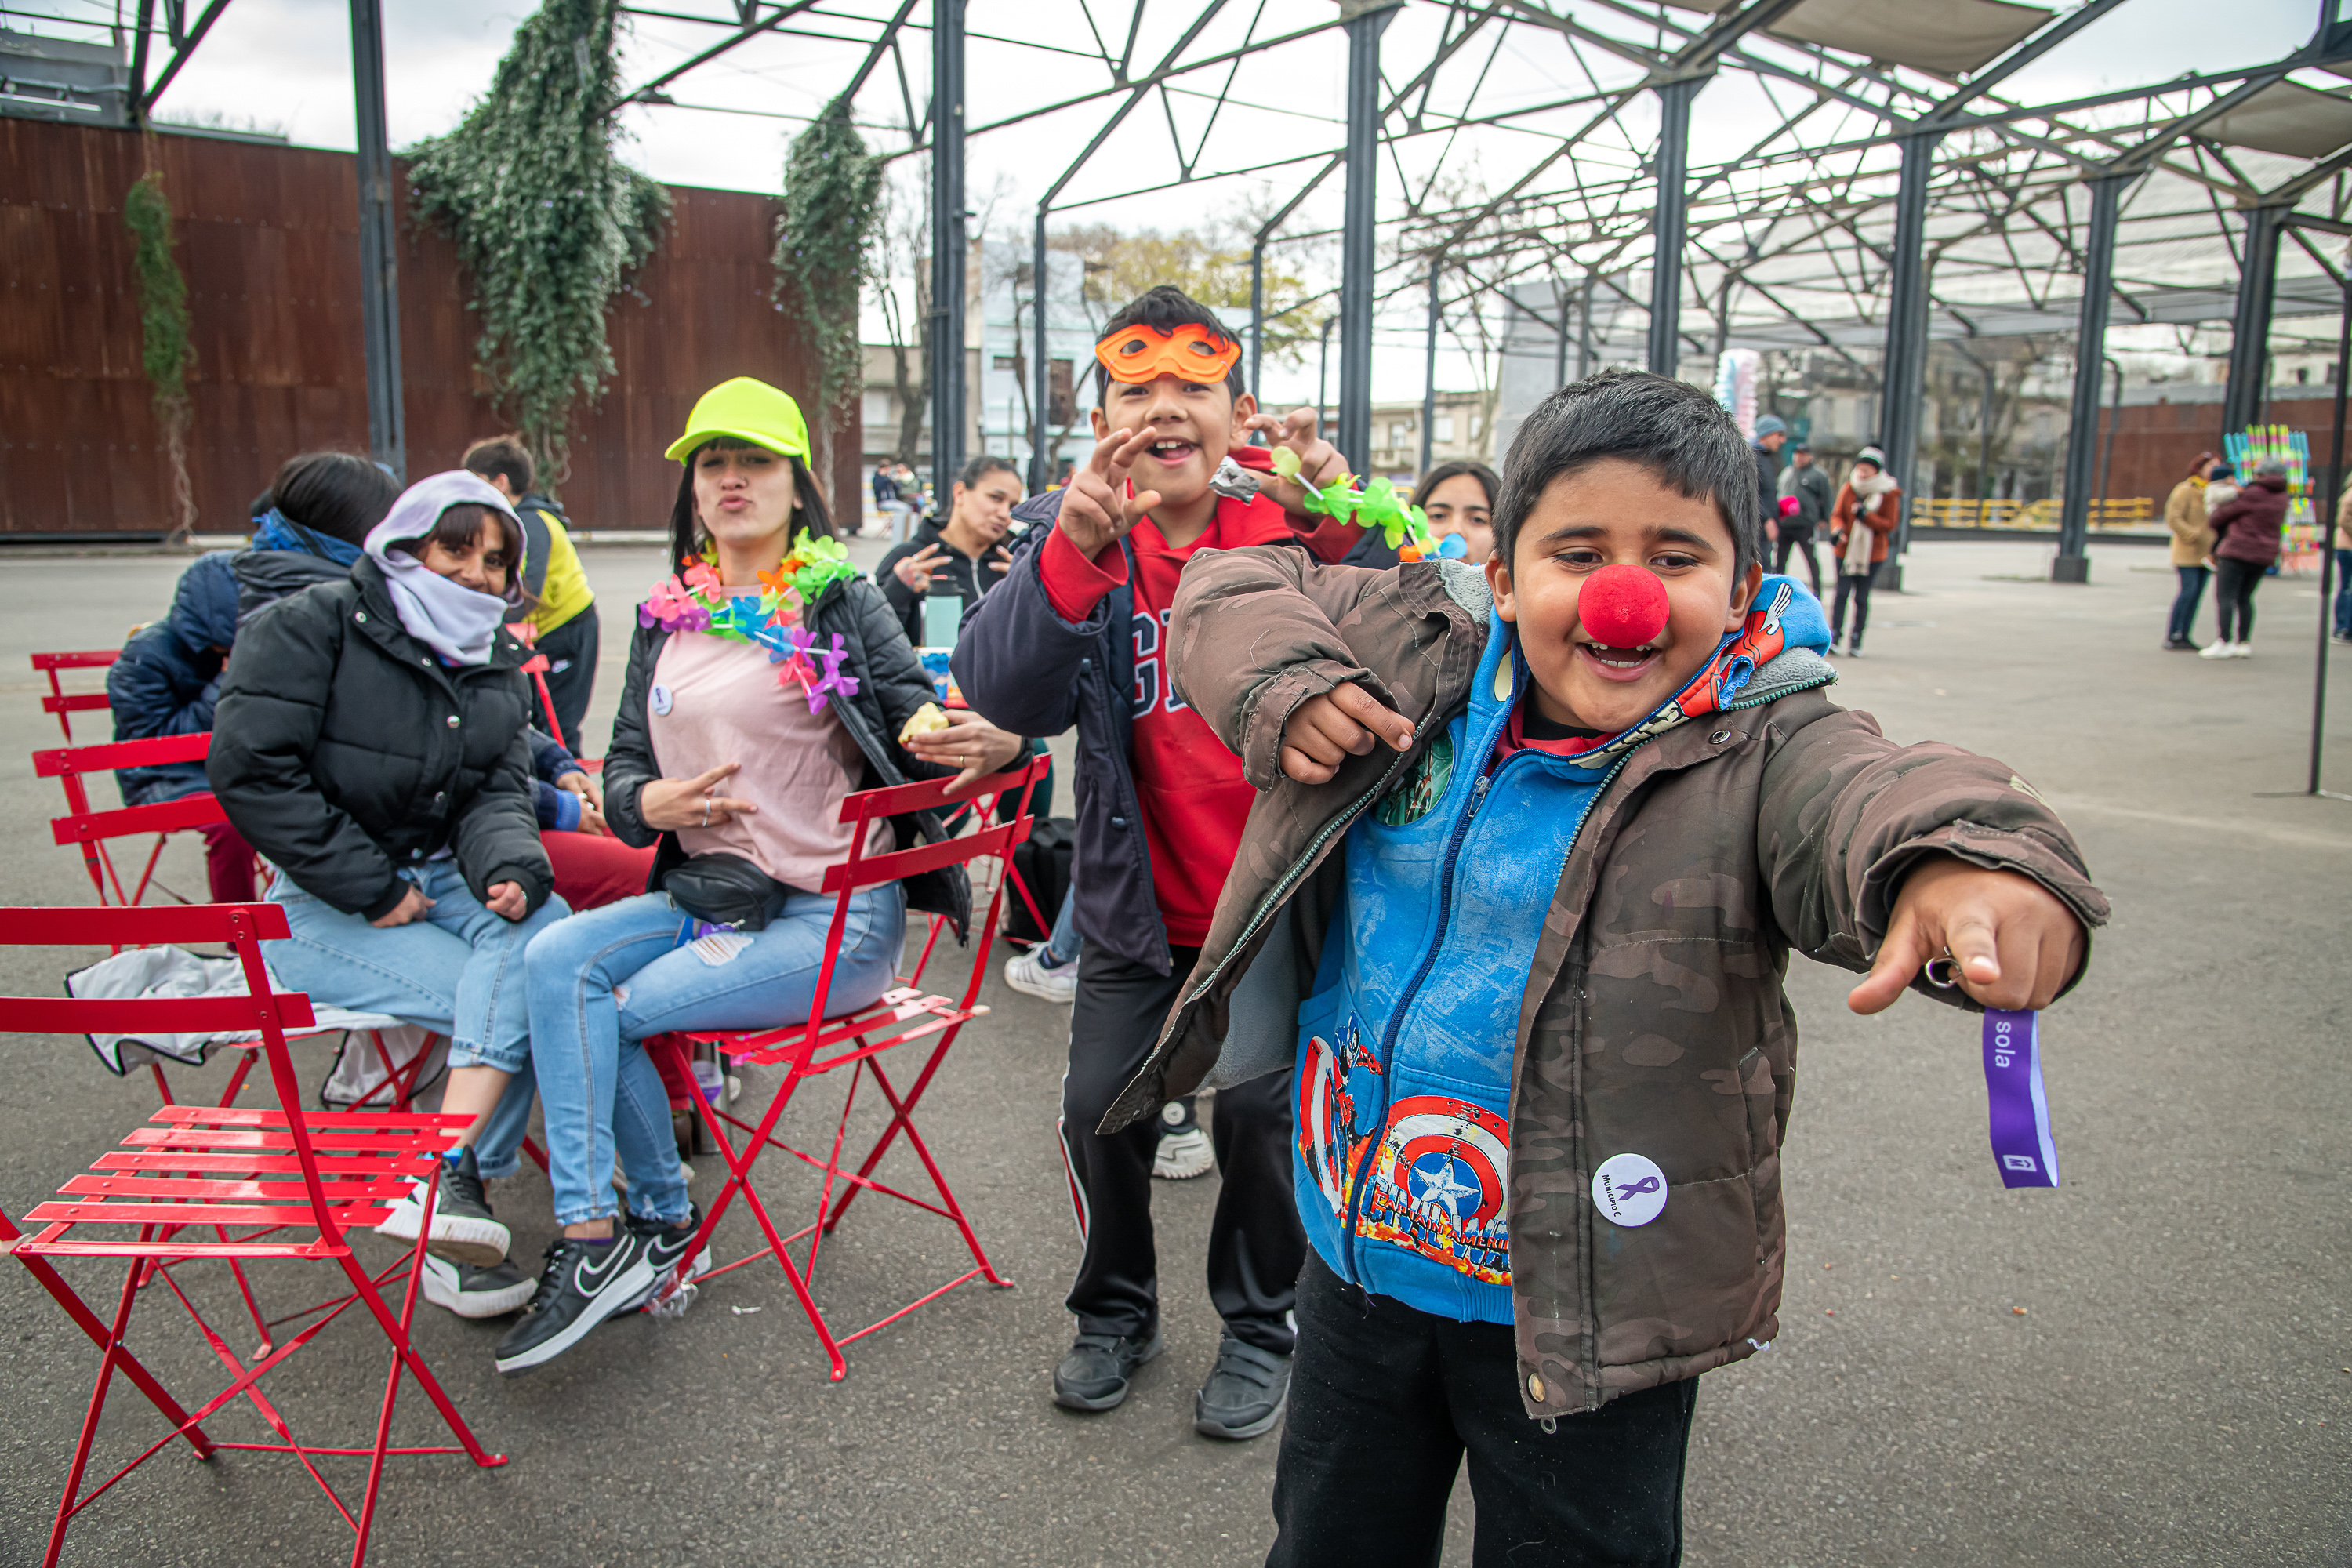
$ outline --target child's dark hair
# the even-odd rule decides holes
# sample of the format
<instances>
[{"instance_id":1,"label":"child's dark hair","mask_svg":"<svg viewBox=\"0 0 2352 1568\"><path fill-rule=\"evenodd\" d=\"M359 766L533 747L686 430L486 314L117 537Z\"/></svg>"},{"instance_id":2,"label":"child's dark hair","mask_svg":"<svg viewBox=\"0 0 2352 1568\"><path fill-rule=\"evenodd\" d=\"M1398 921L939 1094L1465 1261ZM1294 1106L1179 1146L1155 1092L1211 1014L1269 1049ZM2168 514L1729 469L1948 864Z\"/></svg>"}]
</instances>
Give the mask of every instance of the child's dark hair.
<instances>
[{"instance_id":1,"label":"child's dark hair","mask_svg":"<svg viewBox=\"0 0 2352 1568\"><path fill-rule=\"evenodd\" d=\"M1004 458L990 455L980 455L968 459L958 472L957 482L968 489L979 484L992 473L998 471L1013 473L1018 480L1020 471L1012 461Z\"/></svg>"},{"instance_id":2,"label":"child's dark hair","mask_svg":"<svg viewBox=\"0 0 2352 1568\"><path fill-rule=\"evenodd\" d=\"M494 476L504 477L516 500L531 492L535 479L535 464L527 447L516 436L501 436L476 441L465 449L460 465L487 481Z\"/></svg>"},{"instance_id":3,"label":"child's dark hair","mask_svg":"<svg viewBox=\"0 0 2352 1568\"><path fill-rule=\"evenodd\" d=\"M261 512L273 508L296 525L353 545L363 545L368 533L383 520L402 490L397 481L370 459L348 452L319 451L298 455L283 463L271 485L255 503Z\"/></svg>"},{"instance_id":4,"label":"child's dark hair","mask_svg":"<svg viewBox=\"0 0 2352 1568\"><path fill-rule=\"evenodd\" d=\"M427 544L436 543L453 552L471 548L487 524L498 527L506 558L503 596L510 603L528 606L530 601L521 584L524 542L520 523L503 510L478 503L458 503L443 510L427 534L389 541L386 549L397 549L422 561Z\"/></svg>"},{"instance_id":5,"label":"child's dark hair","mask_svg":"<svg viewBox=\"0 0 2352 1568\"><path fill-rule=\"evenodd\" d=\"M740 450L756 447L761 444L731 437L718 437L699 446L683 458L680 482L674 501L669 531L673 564L680 570L698 557L698 527L694 489L695 468L702 453L711 450ZM803 530L824 539L836 536L822 489L807 464L798 456L784 455L795 479L795 500L788 530L788 542Z\"/></svg>"},{"instance_id":6,"label":"child's dark hair","mask_svg":"<svg viewBox=\"0 0 2352 1568\"><path fill-rule=\"evenodd\" d=\"M1186 324L1196 324L1230 342L1238 342L1214 313L1171 284L1150 289L1117 312L1096 337L1098 343L1129 328L1141 325L1167 334ZM1230 395L1237 400L1247 389L1239 358L1224 380ZM1095 368L1097 406L1105 403L1110 380L1108 370L1097 362Z\"/></svg>"},{"instance_id":7,"label":"child's dark hair","mask_svg":"<svg viewBox=\"0 0 2352 1568\"><path fill-rule=\"evenodd\" d=\"M1542 402L1513 436L1493 517L1498 560L1514 564L1517 538L1530 511L1551 482L1605 458L1620 458L1638 464L1683 496L1712 501L1732 535L1738 576L1762 559L1761 523L1755 455L1730 416L1704 390L1643 371L1607 370L1561 388Z\"/></svg>"}]
</instances>

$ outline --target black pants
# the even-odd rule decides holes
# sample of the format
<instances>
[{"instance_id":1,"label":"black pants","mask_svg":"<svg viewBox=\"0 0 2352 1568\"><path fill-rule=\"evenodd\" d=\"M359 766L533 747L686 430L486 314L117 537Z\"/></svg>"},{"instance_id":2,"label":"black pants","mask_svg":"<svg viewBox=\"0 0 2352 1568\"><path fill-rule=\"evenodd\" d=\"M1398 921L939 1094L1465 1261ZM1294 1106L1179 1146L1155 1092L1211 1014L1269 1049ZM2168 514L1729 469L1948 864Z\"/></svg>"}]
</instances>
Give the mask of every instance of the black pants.
<instances>
[{"instance_id":1,"label":"black pants","mask_svg":"<svg viewBox=\"0 0 2352 1568\"><path fill-rule=\"evenodd\" d=\"M1854 645L1858 646L1866 626L1869 610L1870 593L1875 570L1859 575L1847 573L1841 568L1838 576L1831 623L1833 641L1843 637L1849 598L1853 601L1854 619L1853 633Z\"/></svg>"},{"instance_id":2,"label":"black pants","mask_svg":"<svg viewBox=\"0 0 2352 1568\"><path fill-rule=\"evenodd\" d=\"M2264 565L2217 556L2215 591L2220 641L2226 642L2249 642L2254 617L2252 603L2255 593L2268 567Z\"/></svg>"},{"instance_id":3,"label":"black pants","mask_svg":"<svg viewBox=\"0 0 2352 1568\"><path fill-rule=\"evenodd\" d=\"M1691 1379L1619 1397L1594 1412L1559 1417L1551 1433L1526 1415L1517 1393L1517 1360L1508 1325L1456 1322L1360 1291L1310 1256L1298 1291L1299 1340L1273 1500L1278 1532L1266 1568L1436 1568L1443 1545L1447 1500L1465 1450L1475 1508L1475 1568L1680 1563L1685 1458L1697 1385Z\"/></svg>"},{"instance_id":4,"label":"black pants","mask_svg":"<svg viewBox=\"0 0 2352 1568\"><path fill-rule=\"evenodd\" d=\"M1157 1268L1150 1209L1160 1121L1150 1117L1107 1137L1096 1131L1109 1106L1144 1062L1198 955L1196 948L1173 949L1173 975L1163 977L1088 942L1081 952L1060 1129L1084 1251L1066 1304L1085 1333L1134 1335L1150 1332L1158 1321ZM1222 1180L1210 1236L1207 1271L1212 1302L1235 1337L1262 1350L1287 1355L1297 1337L1287 1321L1307 1244L1292 1197L1290 1069L1217 1090L1211 1135Z\"/></svg>"},{"instance_id":5,"label":"black pants","mask_svg":"<svg viewBox=\"0 0 2352 1568\"><path fill-rule=\"evenodd\" d=\"M564 744L579 756L591 755L591 749L581 732L592 695L599 653L600 629L596 606L593 603L572 618L541 637L534 647L551 661L544 678Z\"/></svg>"},{"instance_id":6,"label":"black pants","mask_svg":"<svg viewBox=\"0 0 2352 1568\"><path fill-rule=\"evenodd\" d=\"M1817 599L1821 592L1820 568L1811 530L1808 528L1799 530L1783 521L1779 526L1780 532L1777 545L1775 572L1785 576L1792 552L1801 552L1811 588Z\"/></svg>"}]
</instances>

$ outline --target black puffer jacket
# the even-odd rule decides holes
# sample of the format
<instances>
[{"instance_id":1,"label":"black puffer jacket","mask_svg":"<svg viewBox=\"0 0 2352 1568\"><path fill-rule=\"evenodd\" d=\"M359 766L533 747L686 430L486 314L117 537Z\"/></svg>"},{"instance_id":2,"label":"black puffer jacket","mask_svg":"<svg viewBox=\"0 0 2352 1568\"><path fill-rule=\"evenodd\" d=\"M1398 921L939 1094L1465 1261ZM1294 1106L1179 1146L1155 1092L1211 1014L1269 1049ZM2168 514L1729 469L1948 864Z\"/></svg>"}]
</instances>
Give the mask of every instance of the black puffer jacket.
<instances>
[{"instance_id":1,"label":"black puffer jacket","mask_svg":"<svg viewBox=\"0 0 2352 1568\"><path fill-rule=\"evenodd\" d=\"M299 887L338 910L375 920L397 906L408 888L396 868L420 864L446 846L477 899L497 882L516 881L535 910L551 892L551 871L536 826L529 742L530 686L519 668L529 650L502 631L487 667L448 668L402 626L380 568L363 558L343 581L320 584L271 604L240 628L220 691L207 769L213 789L237 831Z\"/></svg>"},{"instance_id":2,"label":"black puffer jacket","mask_svg":"<svg viewBox=\"0 0 2352 1568\"><path fill-rule=\"evenodd\" d=\"M936 689L908 642L898 616L873 581L861 577L835 582L803 615L802 623L829 647L835 632L844 637L843 671L858 681L854 699L832 698L826 711L837 713L866 760L865 773L854 788L863 790L953 775L953 771L924 763L904 751L895 739L907 719L936 696ZM650 827L639 812L639 798L646 785L666 776L653 752L647 723L647 696L660 652L671 633L640 624L632 641L624 692L603 767L605 819L615 837L634 847L658 845L647 890L658 889L667 872L688 858L674 833ZM949 916L961 941L968 932L971 901L969 881L961 864L904 879L908 909ZM893 819L897 848L947 837L937 814L923 812Z\"/></svg>"}]
</instances>

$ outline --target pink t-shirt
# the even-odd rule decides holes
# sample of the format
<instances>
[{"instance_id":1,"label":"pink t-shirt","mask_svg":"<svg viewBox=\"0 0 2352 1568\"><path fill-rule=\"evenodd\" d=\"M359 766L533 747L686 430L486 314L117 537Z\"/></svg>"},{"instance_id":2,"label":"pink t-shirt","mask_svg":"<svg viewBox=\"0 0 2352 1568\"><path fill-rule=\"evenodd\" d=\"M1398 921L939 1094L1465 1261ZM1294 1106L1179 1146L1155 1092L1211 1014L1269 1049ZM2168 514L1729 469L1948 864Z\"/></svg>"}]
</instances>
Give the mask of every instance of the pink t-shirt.
<instances>
[{"instance_id":1,"label":"pink t-shirt","mask_svg":"<svg viewBox=\"0 0 2352 1568\"><path fill-rule=\"evenodd\" d=\"M848 858L852 830L838 820L841 804L864 765L856 742L830 710L812 714L803 688L779 685L766 651L757 646L690 631L670 637L657 657L648 703L649 734L656 763L665 778L688 778L726 762L738 762L742 769L719 786L719 794L756 803L757 815L677 832L680 845L689 855L718 851L742 856L777 881L807 892L820 891L825 868ZM885 853L894 847L888 823L877 820L870 826L866 854Z\"/></svg>"}]
</instances>

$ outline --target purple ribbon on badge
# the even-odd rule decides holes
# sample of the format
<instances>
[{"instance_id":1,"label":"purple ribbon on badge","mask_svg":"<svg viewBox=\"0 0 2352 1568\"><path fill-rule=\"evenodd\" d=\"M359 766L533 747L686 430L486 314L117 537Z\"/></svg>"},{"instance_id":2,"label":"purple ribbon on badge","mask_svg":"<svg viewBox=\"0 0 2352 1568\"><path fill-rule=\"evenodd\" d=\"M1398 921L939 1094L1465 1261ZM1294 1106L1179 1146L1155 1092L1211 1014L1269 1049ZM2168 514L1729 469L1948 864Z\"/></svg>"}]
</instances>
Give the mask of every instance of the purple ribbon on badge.
<instances>
[{"instance_id":1,"label":"purple ribbon on badge","mask_svg":"<svg viewBox=\"0 0 2352 1568\"><path fill-rule=\"evenodd\" d=\"M1990 1145L2005 1187L2057 1187L2059 1176L2038 1052L2038 1013L1988 1009L1983 1016L1983 1057L1990 1107Z\"/></svg>"}]
</instances>

